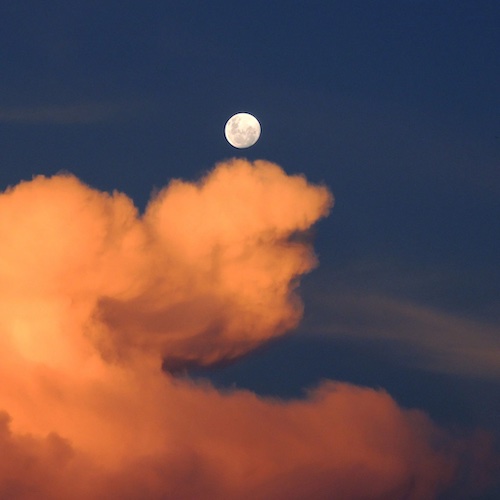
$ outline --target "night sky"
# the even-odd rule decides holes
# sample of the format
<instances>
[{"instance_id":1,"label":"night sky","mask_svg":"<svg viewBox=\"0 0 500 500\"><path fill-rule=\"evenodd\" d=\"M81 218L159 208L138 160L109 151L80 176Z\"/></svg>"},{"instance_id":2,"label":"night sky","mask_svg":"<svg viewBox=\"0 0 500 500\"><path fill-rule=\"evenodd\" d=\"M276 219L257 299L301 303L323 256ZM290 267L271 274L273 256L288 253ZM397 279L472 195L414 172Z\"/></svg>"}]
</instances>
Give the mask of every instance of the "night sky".
<instances>
[{"instance_id":1,"label":"night sky","mask_svg":"<svg viewBox=\"0 0 500 500\"><path fill-rule=\"evenodd\" d=\"M336 200L330 214L309 230L319 265L302 279L298 291L304 303L304 316L298 327L240 359L180 373L181 380L207 378L219 390L248 389L261 397L302 398L307 390L328 379L386 391L403 408L419 408L441 427L468 434L480 428L500 440L500 107L499 94L500 4L494 0L360 0L248 2L74 1L2 1L0 5L0 190L41 175L70 173L96 190L125 192L143 213L150 197L174 179L196 182L217 164L235 157L277 163L288 175L303 174L310 183L327 186ZM241 151L228 145L222 130L230 115L247 110L259 119L263 132L255 146ZM499 488L492 486L486 493L472 498L498 498Z\"/></svg>"}]
</instances>

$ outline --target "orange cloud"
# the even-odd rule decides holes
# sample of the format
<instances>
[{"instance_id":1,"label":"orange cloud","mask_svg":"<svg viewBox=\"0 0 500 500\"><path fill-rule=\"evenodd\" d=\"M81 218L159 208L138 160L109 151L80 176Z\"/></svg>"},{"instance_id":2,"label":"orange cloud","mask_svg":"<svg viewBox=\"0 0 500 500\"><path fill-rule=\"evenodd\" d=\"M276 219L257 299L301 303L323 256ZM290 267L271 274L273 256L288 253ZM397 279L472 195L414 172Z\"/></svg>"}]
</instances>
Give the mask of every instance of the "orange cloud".
<instances>
[{"instance_id":1,"label":"orange cloud","mask_svg":"<svg viewBox=\"0 0 500 500\"><path fill-rule=\"evenodd\" d=\"M218 166L198 183L174 181L153 199L142 216L125 194L97 192L71 176L39 177L8 190L0 196L0 407L5 413L0 422L0 498L184 499L431 498L454 483L464 450L472 450L435 426L423 413L401 409L385 392L326 382L304 400L286 401L259 397L247 391L220 392L207 383L179 379L168 372L235 359L297 325L303 310L295 290L299 277L317 265L306 231L332 207L332 196L325 187L310 185L302 176L289 176L272 163L235 160Z\"/></svg>"}]
</instances>

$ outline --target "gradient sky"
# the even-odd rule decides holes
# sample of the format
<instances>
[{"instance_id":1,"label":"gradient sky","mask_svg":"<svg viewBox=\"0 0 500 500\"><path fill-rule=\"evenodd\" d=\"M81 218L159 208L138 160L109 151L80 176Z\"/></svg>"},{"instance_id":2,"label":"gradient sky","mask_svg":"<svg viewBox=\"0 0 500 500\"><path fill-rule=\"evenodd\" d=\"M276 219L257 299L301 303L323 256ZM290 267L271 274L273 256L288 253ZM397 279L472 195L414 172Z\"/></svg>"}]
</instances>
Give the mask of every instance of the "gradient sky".
<instances>
[{"instance_id":1,"label":"gradient sky","mask_svg":"<svg viewBox=\"0 0 500 500\"><path fill-rule=\"evenodd\" d=\"M292 398L326 378L385 390L404 408L420 408L444 428L487 429L500 439L500 109L499 94L500 4L494 0L360 0L248 2L80 1L72 0L41 2L17 0L0 2L0 190L40 174L49 176L65 170L98 190L125 192L142 211L151 195L176 177L193 182L219 162L235 157L276 162L289 174L304 174L310 182L327 186L336 198L333 210L314 227L314 245L320 265L302 280L299 290L305 305L304 318L297 330L233 364L190 374L211 379L216 386L247 388L258 394ZM227 119L239 110L253 113L262 125L262 135L255 147L236 151L225 140L222 130Z\"/></svg>"}]
</instances>

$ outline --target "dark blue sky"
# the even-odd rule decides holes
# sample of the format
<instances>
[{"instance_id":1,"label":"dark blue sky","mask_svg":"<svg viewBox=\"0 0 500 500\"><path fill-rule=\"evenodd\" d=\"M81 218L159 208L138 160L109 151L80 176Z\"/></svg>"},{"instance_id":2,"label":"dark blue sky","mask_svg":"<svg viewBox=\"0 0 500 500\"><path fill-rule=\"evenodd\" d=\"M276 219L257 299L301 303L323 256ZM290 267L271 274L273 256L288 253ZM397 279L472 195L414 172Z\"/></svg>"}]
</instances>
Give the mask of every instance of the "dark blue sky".
<instances>
[{"instance_id":1,"label":"dark blue sky","mask_svg":"<svg viewBox=\"0 0 500 500\"><path fill-rule=\"evenodd\" d=\"M331 215L316 227L316 246L321 266L303 280L302 293L307 310L299 331L242 361L209 374L217 384L248 387L260 393L289 397L327 377L385 389L403 406L422 408L444 425L483 426L500 435L500 170L500 109L499 94L500 4L494 0L360 0L248 2L22 1L0 2L0 187L4 189L36 174L50 175L66 169L97 189L125 191L143 209L152 191L174 177L195 180L217 162L241 154L226 143L222 132L226 119L236 111L251 111L262 123L262 139L243 156L276 162L290 173L304 173L310 181L326 183L337 201Z\"/></svg>"}]
</instances>

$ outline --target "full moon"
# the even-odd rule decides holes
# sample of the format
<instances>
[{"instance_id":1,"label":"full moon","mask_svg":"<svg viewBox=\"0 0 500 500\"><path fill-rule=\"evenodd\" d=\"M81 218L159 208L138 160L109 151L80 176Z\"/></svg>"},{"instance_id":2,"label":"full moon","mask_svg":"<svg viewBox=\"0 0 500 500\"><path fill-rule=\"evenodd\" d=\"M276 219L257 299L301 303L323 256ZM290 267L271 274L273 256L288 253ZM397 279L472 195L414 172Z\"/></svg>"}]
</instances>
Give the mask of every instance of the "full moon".
<instances>
[{"instance_id":1,"label":"full moon","mask_svg":"<svg viewBox=\"0 0 500 500\"><path fill-rule=\"evenodd\" d=\"M243 148L247 148L255 144L260 137L261 129L259 121L251 114L242 112L234 115L228 120L225 126L225 136L228 142L234 147L242 149Z\"/></svg>"}]
</instances>

